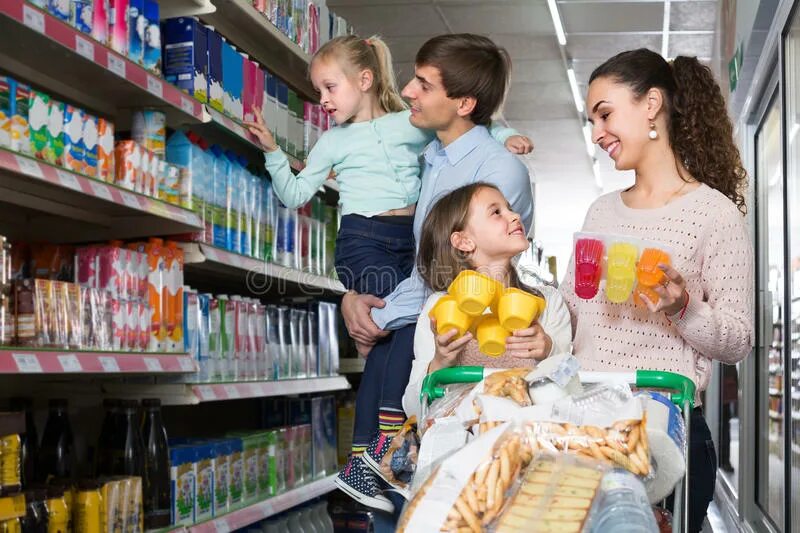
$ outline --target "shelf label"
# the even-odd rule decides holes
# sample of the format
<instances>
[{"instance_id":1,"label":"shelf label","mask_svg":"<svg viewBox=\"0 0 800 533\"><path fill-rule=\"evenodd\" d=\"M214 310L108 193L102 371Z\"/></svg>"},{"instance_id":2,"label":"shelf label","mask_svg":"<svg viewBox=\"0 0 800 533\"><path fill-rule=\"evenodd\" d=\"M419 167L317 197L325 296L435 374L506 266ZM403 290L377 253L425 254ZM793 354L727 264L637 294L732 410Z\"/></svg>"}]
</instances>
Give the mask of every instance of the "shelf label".
<instances>
[{"instance_id":1,"label":"shelf label","mask_svg":"<svg viewBox=\"0 0 800 533\"><path fill-rule=\"evenodd\" d=\"M45 33L45 23L44 14L30 6L24 4L23 9L23 23L30 28L41 33Z\"/></svg>"},{"instance_id":2,"label":"shelf label","mask_svg":"<svg viewBox=\"0 0 800 533\"><path fill-rule=\"evenodd\" d=\"M144 361L145 365L150 372L163 372L163 367L162 369L161 363L157 358L149 357L144 357Z\"/></svg>"},{"instance_id":3,"label":"shelf label","mask_svg":"<svg viewBox=\"0 0 800 533\"><path fill-rule=\"evenodd\" d=\"M72 354L62 354L57 357L64 372L82 372L82 367L76 355Z\"/></svg>"},{"instance_id":4,"label":"shelf label","mask_svg":"<svg viewBox=\"0 0 800 533\"><path fill-rule=\"evenodd\" d=\"M236 385L224 385L223 388L225 392L228 399L236 399L240 398L240 394L238 389Z\"/></svg>"},{"instance_id":5,"label":"shelf label","mask_svg":"<svg viewBox=\"0 0 800 533\"><path fill-rule=\"evenodd\" d=\"M147 90L152 94L159 98L163 98L163 83L157 79L152 76L148 75L147 78Z\"/></svg>"},{"instance_id":6,"label":"shelf label","mask_svg":"<svg viewBox=\"0 0 800 533\"><path fill-rule=\"evenodd\" d=\"M93 192L95 196L112 202L114 201L110 190L106 185L98 182L91 181L90 184Z\"/></svg>"},{"instance_id":7,"label":"shelf label","mask_svg":"<svg viewBox=\"0 0 800 533\"><path fill-rule=\"evenodd\" d=\"M139 210L142 208L136 196L130 193L124 191L120 191L123 203L127 206Z\"/></svg>"},{"instance_id":8,"label":"shelf label","mask_svg":"<svg viewBox=\"0 0 800 533\"><path fill-rule=\"evenodd\" d=\"M224 519L217 519L214 523L216 533L229 533L231 530L226 520Z\"/></svg>"},{"instance_id":9,"label":"shelf label","mask_svg":"<svg viewBox=\"0 0 800 533\"><path fill-rule=\"evenodd\" d=\"M61 185L78 191L82 191L82 188L79 182L77 177L73 174L64 170L58 169L57 174L58 178Z\"/></svg>"},{"instance_id":10,"label":"shelf label","mask_svg":"<svg viewBox=\"0 0 800 533\"><path fill-rule=\"evenodd\" d=\"M98 358L104 372L121 372L117 361L114 357L105 356L101 356Z\"/></svg>"},{"instance_id":11,"label":"shelf label","mask_svg":"<svg viewBox=\"0 0 800 533\"><path fill-rule=\"evenodd\" d=\"M208 401L216 399L216 395L213 389L213 387L205 385L199 386L195 389L201 401Z\"/></svg>"},{"instance_id":12,"label":"shelf label","mask_svg":"<svg viewBox=\"0 0 800 533\"><path fill-rule=\"evenodd\" d=\"M179 365L181 370L185 372L195 372L195 367L193 359L187 356L178 357Z\"/></svg>"},{"instance_id":13,"label":"shelf label","mask_svg":"<svg viewBox=\"0 0 800 533\"><path fill-rule=\"evenodd\" d=\"M124 60L111 52L108 52L107 61L108 69L120 77L125 78L126 76L126 65Z\"/></svg>"},{"instance_id":14,"label":"shelf label","mask_svg":"<svg viewBox=\"0 0 800 533\"><path fill-rule=\"evenodd\" d=\"M42 373L43 371L36 355L34 354L20 354L14 353L12 355L16 363L19 372L24 373Z\"/></svg>"},{"instance_id":15,"label":"shelf label","mask_svg":"<svg viewBox=\"0 0 800 533\"><path fill-rule=\"evenodd\" d=\"M36 162L28 158L23 156L17 155L16 158L18 166L21 172L30 175L40 178L44 177L40 165Z\"/></svg>"},{"instance_id":16,"label":"shelf label","mask_svg":"<svg viewBox=\"0 0 800 533\"><path fill-rule=\"evenodd\" d=\"M194 114L194 103L188 98L182 97L180 98L181 104L181 109L186 113L193 116Z\"/></svg>"},{"instance_id":17,"label":"shelf label","mask_svg":"<svg viewBox=\"0 0 800 533\"><path fill-rule=\"evenodd\" d=\"M84 38L79 35L75 35L75 46L76 52L90 61L94 62L94 46L91 42Z\"/></svg>"}]
</instances>

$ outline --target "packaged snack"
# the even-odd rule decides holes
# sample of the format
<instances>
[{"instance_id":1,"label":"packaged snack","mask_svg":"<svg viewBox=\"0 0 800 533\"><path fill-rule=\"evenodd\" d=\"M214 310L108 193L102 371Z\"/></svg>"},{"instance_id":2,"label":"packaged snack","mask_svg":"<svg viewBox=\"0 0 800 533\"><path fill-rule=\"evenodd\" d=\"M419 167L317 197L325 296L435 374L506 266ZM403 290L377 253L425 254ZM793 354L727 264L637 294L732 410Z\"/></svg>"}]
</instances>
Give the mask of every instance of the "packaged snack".
<instances>
[{"instance_id":1,"label":"packaged snack","mask_svg":"<svg viewBox=\"0 0 800 533\"><path fill-rule=\"evenodd\" d=\"M383 478L395 488L406 489L413 477L416 470L417 458L420 443L416 430L416 417L412 415L392 439L389 448L379 464Z\"/></svg>"}]
</instances>

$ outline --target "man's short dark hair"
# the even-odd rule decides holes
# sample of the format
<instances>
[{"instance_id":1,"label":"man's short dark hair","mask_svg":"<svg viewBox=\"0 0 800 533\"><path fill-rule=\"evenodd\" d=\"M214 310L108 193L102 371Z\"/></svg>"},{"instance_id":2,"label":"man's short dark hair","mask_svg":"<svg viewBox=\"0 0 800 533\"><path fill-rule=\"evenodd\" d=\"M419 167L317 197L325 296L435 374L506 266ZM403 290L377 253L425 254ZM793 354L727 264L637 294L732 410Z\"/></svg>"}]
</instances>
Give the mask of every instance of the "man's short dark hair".
<instances>
[{"instance_id":1,"label":"man's short dark hair","mask_svg":"<svg viewBox=\"0 0 800 533\"><path fill-rule=\"evenodd\" d=\"M416 66L432 66L440 71L443 85L449 98L474 97L477 101L475 108L469 118L476 124L489 126L492 116L502 105L508 86L511 68L511 60L506 50L485 36L463 33L465 34L446 34L429 39L416 54Z\"/></svg>"}]
</instances>

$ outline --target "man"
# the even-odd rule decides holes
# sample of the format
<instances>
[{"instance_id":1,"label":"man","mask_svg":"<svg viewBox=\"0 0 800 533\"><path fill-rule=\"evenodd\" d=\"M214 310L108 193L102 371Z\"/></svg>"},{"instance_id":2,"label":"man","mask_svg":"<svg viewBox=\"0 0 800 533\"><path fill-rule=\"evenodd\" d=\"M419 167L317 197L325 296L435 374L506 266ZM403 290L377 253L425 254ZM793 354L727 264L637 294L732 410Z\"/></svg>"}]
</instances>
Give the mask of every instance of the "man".
<instances>
[{"instance_id":1,"label":"man","mask_svg":"<svg viewBox=\"0 0 800 533\"><path fill-rule=\"evenodd\" d=\"M422 185L414 219L414 235L418 243L423 223L430 209L440 197L455 189L477 181L493 183L502 191L515 211L521 215L526 231L531 227L533 205L529 176L524 165L489 134L487 127L505 97L510 73L510 59L506 51L485 37L469 34L451 34L432 38L423 45L416 56L414 77L401 92L411 105L410 123L420 128L435 130L437 137L425 150ZM416 269L385 300L366 294L348 293L343 297L342 310L349 332L363 353L370 349L357 397L352 456L336 480L337 486L353 498L368 506L391 512L394 506L381 494L373 474L364 465L377 472L378 465L388 449L391 438L401 427L405 419L402 404L402 397L409 378L413 357L413 341L417 318L428 294L423 281ZM513 148L519 153L529 153L532 148L529 139L521 137Z\"/></svg>"}]
</instances>

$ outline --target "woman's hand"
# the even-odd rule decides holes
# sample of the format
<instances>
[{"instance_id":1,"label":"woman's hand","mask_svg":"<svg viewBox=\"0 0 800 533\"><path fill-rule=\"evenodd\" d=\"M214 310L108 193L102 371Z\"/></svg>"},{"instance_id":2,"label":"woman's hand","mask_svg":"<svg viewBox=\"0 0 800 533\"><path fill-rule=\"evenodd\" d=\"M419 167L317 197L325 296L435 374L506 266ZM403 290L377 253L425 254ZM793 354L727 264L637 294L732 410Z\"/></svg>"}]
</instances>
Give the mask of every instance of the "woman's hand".
<instances>
[{"instance_id":1,"label":"woman's hand","mask_svg":"<svg viewBox=\"0 0 800 533\"><path fill-rule=\"evenodd\" d=\"M253 106L253 111L256 117L254 122L243 122L244 125L252 135L256 137L259 145L265 152L272 152L277 151L278 147L272 134L267 127L262 115L261 109L257 106Z\"/></svg>"},{"instance_id":2,"label":"woman's hand","mask_svg":"<svg viewBox=\"0 0 800 533\"><path fill-rule=\"evenodd\" d=\"M664 273L667 278L663 284L653 288L654 292L660 296L658 302L654 303L644 293L640 293L640 297L652 313L663 311L668 317L672 317L681 311L688 303L689 296L686 290L686 283L680 274L671 265L660 264L659 267Z\"/></svg>"},{"instance_id":3,"label":"woman's hand","mask_svg":"<svg viewBox=\"0 0 800 533\"><path fill-rule=\"evenodd\" d=\"M429 373L439 369L453 366L466 345L473 337L470 332L465 333L462 337L454 340L458 332L455 328L441 335L438 334L436 326L436 320L431 318L431 329L434 335L436 347L434 358L429 367Z\"/></svg>"},{"instance_id":4,"label":"woman's hand","mask_svg":"<svg viewBox=\"0 0 800 533\"><path fill-rule=\"evenodd\" d=\"M552 349L552 339L544 331L542 327L538 322L534 322L529 328L514 331L512 336L508 337L506 344L506 350L510 356L521 358L529 358L541 360L549 356Z\"/></svg>"},{"instance_id":5,"label":"woman's hand","mask_svg":"<svg viewBox=\"0 0 800 533\"><path fill-rule=\"evenodd\" d=\"M504 144L507 150L518 155L524 155L530 153L533 149L533 144L529 137L519 135L513 135L506 140Z\"/></svg>"}]
</instances>

